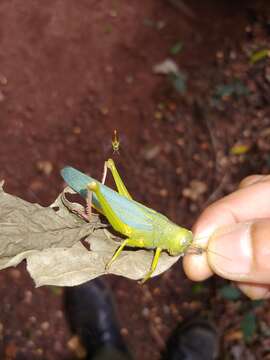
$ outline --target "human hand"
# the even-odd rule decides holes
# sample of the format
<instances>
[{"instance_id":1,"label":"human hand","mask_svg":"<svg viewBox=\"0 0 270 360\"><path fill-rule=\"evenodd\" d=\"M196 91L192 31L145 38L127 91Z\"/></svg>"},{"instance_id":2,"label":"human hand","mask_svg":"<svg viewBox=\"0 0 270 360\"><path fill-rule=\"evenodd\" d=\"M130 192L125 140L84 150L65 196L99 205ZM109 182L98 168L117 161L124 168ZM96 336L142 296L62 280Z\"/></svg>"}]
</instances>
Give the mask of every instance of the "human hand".
<instances>
[{"instance_id":1,"label":"human hand","mask_svg":"<svg viewBox=\"0 0 270 360\"><path fill-rule=\"evenodd\" d=\"M201 281L206 279L215 273L224 278L235 281L239 288L249 297L253 299L261 299L270 298L270 176L254 175L246 178L241 182L238 190L210 205L201 215L193 228L195 243L207 250L202 255L188 254L184 258L183 264L185 272L190 279L197 281Z\"/></svg>"}]
</instances>

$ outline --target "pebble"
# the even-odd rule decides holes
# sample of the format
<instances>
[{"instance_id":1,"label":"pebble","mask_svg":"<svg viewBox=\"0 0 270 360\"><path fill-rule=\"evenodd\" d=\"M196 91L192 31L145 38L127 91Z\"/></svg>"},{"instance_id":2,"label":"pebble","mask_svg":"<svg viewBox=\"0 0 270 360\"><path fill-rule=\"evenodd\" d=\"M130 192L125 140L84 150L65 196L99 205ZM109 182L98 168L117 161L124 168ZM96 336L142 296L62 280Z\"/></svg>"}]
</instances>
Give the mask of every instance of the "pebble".
<instances>
[{"instance_id":1,"label":"pebble","mask_svg":"<svg viewBox=\"0 0 270 360\"><path fill-rule=\"evenodd\" d=\"M37 356L42 356L44 352L42 348L37 348L35 352Z\"/></svg>"},{"instance_id":2,"label":"pebble","mask_svg":"<svg viewBox=\"0 0 270 360\"><path fill-rule=\"evenodd\" d=\"M55 314L56 317L60 319L63 318L63 311L59 310L57 310Z\"/></svg>"},{"instance_id":3,"label":"pebble","mask_svg":"<svg viewBox=\"0 0 270 360\"><path fill-rule=\"evenodd\" d=\"M53 347L56 352L59 353L63 353L63 346L61 342L59 341L57 341L55 342Z\"/></svg>"},{"instance_id":4,"label":"pebble","mask_svg":"<svg viewBox=\"0 0 270 360\"><path fill-rule=\"evenodd\" d=\"M33 324L37 322L37 318L34 316L30 316L29 318L29 322Z\"/></svg>"},{"instance_id":5,"label":"pebble","mask_svg":"<svg viewBox=\"0 0 270 360\"><path fill-rule=\"evenodd\" d=\"M159 325L162 324L162 320L160 316L159 318L158 316L154 318L154 320L155 324Z\"/></svg>"},{"instance_id":6,"label":"pebble","mask_svg":"<svg viewBox=\"0 0 270 360\"><path fill-rule=\"evenodd\" d=\"M84 359L86 356L86 351L84 347L82 345L78 336L73 336L68 340L67 345L68 349L72 351L76 354L76 357L80 359Z\"/></svg>"},{"instance_id":7,"label":"pebble","mask_svg":"<svg viewBox=\"0 0 270 360\"><path fill-rule=\"evenodd\" d=\"M73 133L76 135L82 134L81 133L81 128L79 126L75 126L73 129Z\"/></svg>"},{"instance_id":8,"label":"pebble","mask_svg":"<svg viewBox=\"0 0 270 360\"><path fill-rule=\"evenodd\" d=\"M156 287L155 289L154 287L153 294L156 295L160 295L161 293L161 292L160 288Z\"/></svg>"},{"instance_id":9,"label":"pebble","mask_svg":"<svg viewBox=\"0 0 270 360\"><path fill-rule=\"evenodd\" d=\"M217 59L222 60L224 57L224 53L221 51L217 51L216 56Z\"/></svg>"},{"instance_id":10,"label":"pebble","mask_svg":"<svg viewBox=\"0 0 270 360\"><path fill-rule=\"evenodd\" d=\"M182 194L184 197L189 198L194 201L195 201L203 194L207 191L207 187L206 183L203 182L198 180L192 180L189 187L183 189Z\"/></svg>"},{"instance_id":11,"label":"pebble","mask_svg":"<svg viewBox=\"0 0 270 360\"><path fill-rule=\"evenodd\" d=\"M28 348L32 348L36 345L35 344L33 340L28 340L26 344L26 345Z\"/></svg>"},{"instance_id":12,"label":"pebble","mask_svg":"<svg viewBox=\"0 0 270 360\"><path fill-rule=\"evenodd\" d=\"M125 82L128 84L133 84L134 80L134 77L132 75L128 75L127 77L126 75Z\"/></svg>"},{"instance_id":13,"label":"pebble","mask_svg":"<svg viewBox=\"0 0 270 360\"><path fill-rule=\"evenodd\" d=\"M37 169L41 172L46 175L50 175L52 173L53 169L53 165L50 161L46 160L41 160L36 163Z\"/></svg>"},{"instance_id":14,"label":"pebble","mask_svg":"<svg viewBox=\"0 0 270 360\"><path fill-rule=\"evenodd\" d=\"M46 322L41 323L40 327L43 331L47 331L48 330L50 326L49 322L45 321Z\"/></svg>"},{"instance_id":15,"label":"pebble","mask_svg":"<svg viewBox=\"0 0 270 360\"><path fill-rule=\"evenodd\" d=\"M104 106L100 108L100 110L101 114L105 116L108 115L109 111L107 107Z\"/></svg>"},{"instance_id":16,"label":"pebble","mask_svg":"<svg viewBox=\"0 0 270 360\"><path fill-rule=\"evenodd\" d=\"M146 318L148 318L150 314L150 312L149 308L145 307L142 309L142 316Z\"/></svg>"},{"instance_id":17,"label":"pebble","mask_svg":"<svg viewBox=\"0 0 270 360\"><path fill-rule=\"evenodd\" d=\"M163 305L163 311L165 315L169 315L170 313L170 307L167 305Z\"/></svg>"},{"instance_id":18,"label":"pebble","mask_svg":"<svg viewBox=\"0 0 270 360\"><path fill-rule=\"evenodd\" d=\"M270 84L270 68L268 65L265 69L265 77L268 83L269 82Z\"/></svg>"},{"instance_id":19,"label":"pebble","mask_svg":"<svg viewBox=\"0 0 270 360\"><path fill-rule=\"evenodd\" d=\"M24 294L24 299L23 301L27 304L31 304L33 295L31 291L30 290L26 290Z\"/></svg>"},{"instance_id":20,"label":"pebble","mask_svg":"<svg viewBox=\"0 0 270 360\"><path fill-rule=\"evenodd\" d=\"M158 111L157 110L154 114L154 118L157 120L161 120L163 117L163 116L162 112Z\"/></svg>"},{"instance_id":21,"label":"pebble","mask_svg":"<svg viewBox=\"0 0 270 360\"><path fill-rule=\"evenodd\" d=\"M154 146L153 146L145 150L143 156L144 154L144 159L150 161L156 158L160 152L161 150L160 146L158 145Z\"/></svg>"},{"instance_id":22,"label":"pebble","mask_svg":"<svg viewBox=\"0 0 270 360\"><path fill-rule=\"evenodd\" d=\"M5 99L5 95L4 94L0 89L0 102L3 102Z\"/></svg>"},{"instance_id":23,"label":"pebble","mask_svg":"<svg viewBox=\"0 0 270 360\"><path fill-rule=\"evenodd\" d=\"M2 74L0 72L0 85L4 85L3 86L7 85L8 81L6 77Z\"/></svg>"},{"instance_id":24,"label":"pebble","mask_svg":"<svg viewBox=\"0 0 270 360\"><path fill-rule=\"evenodd\" d=\"M179 138L176 140L176 144L181 147L183 147L185 144L184 139Z\"/></svg>"},{"instance_id":25,"label":"pebble","mask_svg":"<svg viewBox=\"0 0 270 360\"><path fill-rule=\"evenodd\" d=\"M168 190L163 188L164 189L160 189L159 193L161 197L165 198L166 197L168 196Z\"/></svg>"},{"instance_id":26,"label":"pebble","mask_svg":"<svg viewBox=\"0 0 270 360\"><path fill-rule=\"evenodd\" d=\"M116 10L110 10L109 13L110 16L113 17L117 17L117 15L118 15Z\"/></svg>"},{"instance_id":27,"label":"pebble","mask_svg":"<svg viewBox=\"0 0 270 360\"><path fill-rule=\"evenodd\" d=\"M122 336L128 336L129 332L127 328L121 328L120 332Z\"/></svg>"}]
</instances>

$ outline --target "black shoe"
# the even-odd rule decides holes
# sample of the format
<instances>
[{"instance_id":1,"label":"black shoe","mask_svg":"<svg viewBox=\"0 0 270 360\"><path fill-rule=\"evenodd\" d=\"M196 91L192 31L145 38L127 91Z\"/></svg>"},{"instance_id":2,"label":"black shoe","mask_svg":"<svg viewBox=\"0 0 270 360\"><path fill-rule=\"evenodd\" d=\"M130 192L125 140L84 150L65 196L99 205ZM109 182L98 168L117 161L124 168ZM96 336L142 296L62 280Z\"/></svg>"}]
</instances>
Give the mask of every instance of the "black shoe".
<instances>
[{"instance_id":1,"label":"black shoe","mask_svg":"<svg viewBox=\"0 0 270 360\"><path fill-rule=\"evenodd\" d=\"M213 360L217 357L218 353L218 336L216 330L207 322L202 320L202 321L191 322L185 325L178 326L170 337L168 341L166 350L162 357L162 360Z\"/></svg>"},{"instance_id":2,"label":"black shoe","mask_svg":"<svg viewBox=\"0 0 270 360\"><path fill-rule=\"evenodd\" d=\"M121 335L117 320L111 295L109 290L103 281L99 279L95 279L79 286L71 287L65 289L65 305L68 319L72 331L80 337L81 341L87 352L87 359L108 359L112 360L117 359L131 359L126 346Z\"/></svg>"}]
</instances>

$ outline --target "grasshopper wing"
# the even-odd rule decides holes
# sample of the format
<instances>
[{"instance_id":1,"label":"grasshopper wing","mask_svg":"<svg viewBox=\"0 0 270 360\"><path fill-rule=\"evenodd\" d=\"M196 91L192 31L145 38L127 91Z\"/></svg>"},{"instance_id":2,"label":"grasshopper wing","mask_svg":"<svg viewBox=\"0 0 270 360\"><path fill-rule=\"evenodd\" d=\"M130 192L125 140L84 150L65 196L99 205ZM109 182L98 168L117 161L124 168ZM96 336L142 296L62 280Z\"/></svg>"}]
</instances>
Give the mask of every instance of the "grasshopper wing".
<instances>
[{"instance_id":1,"label":"grasshopper wing","mask_svg":"<svg viewBox=\"0 0 270 360\"><path fill-rule=\"evenodd\" d=\"M133 200L128 199L105 185L102 184L93 178L83 173L72 167L66 167L61 171L61 175L69 186L83 197L86 198L87 194L87 185L94 181L98 183L102 193L113 210L123 223L127 224L135 230L142 231L152 232L154 220L157 215L165 218L164 216L145 206ZM95 194L93 194L93 205L98 211L102 212L101 206Z\"/></svg>"}]
</instances>

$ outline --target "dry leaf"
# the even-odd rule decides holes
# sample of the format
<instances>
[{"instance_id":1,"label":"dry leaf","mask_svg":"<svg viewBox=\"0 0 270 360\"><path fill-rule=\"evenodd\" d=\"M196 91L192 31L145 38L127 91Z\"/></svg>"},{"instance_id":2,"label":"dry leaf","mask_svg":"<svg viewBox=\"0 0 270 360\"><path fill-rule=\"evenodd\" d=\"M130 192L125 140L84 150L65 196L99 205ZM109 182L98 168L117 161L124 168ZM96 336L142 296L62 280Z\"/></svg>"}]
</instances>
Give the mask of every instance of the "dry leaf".
<instances>
[{"instance_id":1,"label":"dry leaf","mask_svg":"<svg viewBox=\"0 0 270 360\"><path fill-rule=\"evenodd\" d=\"M122 238L114 236L106 230L98 215L93 214L90 224L73 212L84 210L81 205L69 202L65 197L65 192L73 192L67 187L50 207L43 207L37 204L33 204L6 193L1 186L0 191L0 269L16 265L24 259L27 259L27 268L37 286L45 285L74 286L108 273L124 276L136 280L142 278L150 268L153 257L153 251L144 249L136 250L124 250L107 272L104 267L117 249ZM153 277L165 271L177 261L179 257L172 257L163 251ZM81 243L82 238L90 244L90 251Z\"/></svg>"}]
</instances>

